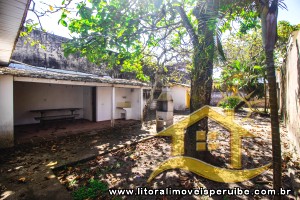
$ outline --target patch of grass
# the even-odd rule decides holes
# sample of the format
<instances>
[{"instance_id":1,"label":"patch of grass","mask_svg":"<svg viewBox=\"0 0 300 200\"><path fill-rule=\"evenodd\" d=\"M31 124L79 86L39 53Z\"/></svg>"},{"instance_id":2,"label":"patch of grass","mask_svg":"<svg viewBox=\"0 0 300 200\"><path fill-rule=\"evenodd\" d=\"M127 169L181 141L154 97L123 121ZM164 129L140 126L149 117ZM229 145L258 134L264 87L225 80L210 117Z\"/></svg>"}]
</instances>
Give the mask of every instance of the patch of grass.
<instances>
[{"instance_id":1,"label":"patch of grass","mask_svg":"<svg viewBox=\"0 0 300 200\"><path fill-rule=\"evenodd\" d=\"M108 188L107 184L99 180L91 179L88 184L89 185L80 187L72 193L74 200L95 199L93 198L95 198L102 194L103 195L108 189Z\"/></svg>"}]
</instances>

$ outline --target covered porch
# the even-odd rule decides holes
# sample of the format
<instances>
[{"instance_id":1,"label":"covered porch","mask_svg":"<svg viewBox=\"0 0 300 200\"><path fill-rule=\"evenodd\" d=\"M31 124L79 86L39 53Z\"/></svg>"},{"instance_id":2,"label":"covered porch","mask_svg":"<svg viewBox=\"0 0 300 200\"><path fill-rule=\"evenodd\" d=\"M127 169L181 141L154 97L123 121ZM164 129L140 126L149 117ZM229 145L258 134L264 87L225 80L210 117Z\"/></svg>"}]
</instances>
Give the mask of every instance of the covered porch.
<instances>
[{"instance_id":1,"label":"covered porch","mask_svg":"<svg viewBox=\"0 0 300 200\"><path fill-rule=\"evenodd\" d=\"M125 126L142 119L142 112L144 105L143 94L144 84L140 82L127 80L100 77L90 74L78 73L74 72L69 74L66 70L41 69L29 66L22 66L15 64L12 67L2 68L2 75L0 75L0 94L1 98L0 103L1 112L0 121L0 148L10 147L25 142L32 142L46 140L57 137L67 135L72 135L93 130L99 130L118 125Z\"/></svg>"}]
</instances>

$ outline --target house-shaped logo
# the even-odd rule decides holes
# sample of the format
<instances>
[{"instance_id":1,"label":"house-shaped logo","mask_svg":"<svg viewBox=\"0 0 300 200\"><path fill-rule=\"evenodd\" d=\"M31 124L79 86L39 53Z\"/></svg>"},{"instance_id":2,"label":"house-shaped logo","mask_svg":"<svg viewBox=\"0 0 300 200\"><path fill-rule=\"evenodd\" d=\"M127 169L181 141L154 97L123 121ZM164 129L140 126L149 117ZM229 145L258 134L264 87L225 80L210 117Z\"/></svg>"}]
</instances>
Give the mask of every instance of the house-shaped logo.
<instances>
[{"instance_id":1,"label":"house-shaped logo","mask_svg":"<svg viewBox=\"0 0 300 200\"><path fill-rule=\"evenodd\" d=\"M270 167L271 163L258 168L250 169L242 169L241 157L242 155L242 138L247 137L255 137L254 135L233 121L233 117L232 113L226 116L217 112L209 106L205 106L191 114L186 118L158 133L157 136L168 136L172 137L172 156L175 156L163 162L149 177L148 182L149 182L159 174L166 170L173 169L180 169L187 170L206 178L214 181L230 183L235 182L241 182L253 178L267 170ZM214 166L197 159L191 157L183 156L184 152L184 140L185 130L192 125L198 122L205 117L208 117L226 128L230 132L231 164L232 169L227 169ZM196 138L197 142L196 147L196 151L206 151L207 146L206 141L206 132L202 131L196 131ZM217 145L211 145L210 148L214 149Z\"/></svg>"}]
</instances>

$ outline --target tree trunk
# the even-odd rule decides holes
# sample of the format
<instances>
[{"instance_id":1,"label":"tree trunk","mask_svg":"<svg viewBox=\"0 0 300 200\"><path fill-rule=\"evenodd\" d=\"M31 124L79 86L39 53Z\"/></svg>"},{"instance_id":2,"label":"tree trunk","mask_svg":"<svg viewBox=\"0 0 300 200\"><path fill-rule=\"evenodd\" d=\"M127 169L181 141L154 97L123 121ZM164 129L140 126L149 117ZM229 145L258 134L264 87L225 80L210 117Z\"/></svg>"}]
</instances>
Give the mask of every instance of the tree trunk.
<instances>
[{"instance_id":1,"label":"tree trunk","mask_svg":"<svg viewBox=\"0 0 300 200\"><path fill-rule=\"evenodd\" d=\"M154 96L155 90L156 92L157 85L161 77L161 74L158 72L155 73L154 82L150 92L150 96L146 103L145 107L144 105L143 114L143 119L144 121L150 108L152 101L153 103Z\"/></svg>"},{"instance_id":2,"label":"tree trunk","mask_svg":"<svg viewBox=\"0 0 300 200\"><path fill-rule=\"evenodd\" d=\"M193 58L193 66L191 74L191 88L190 111L191 113L199 109L205 105L209 105L211 100L212 84L213 63L214 57L214 38L216 26L217 8L217 1L211 0L207 0L206 5L207 6L206 11L199 12L196 8L193 13L197 19L199 24L197 34L190 34L191 37L198 37L196 38L192 38L192 41L198 41L198 43L193 42L194 51ZM185 155L207 161L211 158L207 149L207 140L206 143L206 151L197 151L196 148L197 143L196 136L197 131L206 131L206 137L207 139L208 127L208 119L204 117L200 122L193 125L188 128L185 135Z\"/></svg>"},{"instance_id":3,"label":"tree trunk","mask_svg":"<svg viewBox=\"0 0 300 200\"><path fill-rule=\"evenodd\" d=\"M278 0L271 1L271 5L263 3L259 0L259 5L261 9L262 38L266 56L267 74L267 78L269 86L269 98L271 113L271 119L272 141L272 145L273 167L273 188L278 191L279 191L282 186L282 182L281 179L282 175L281 160L281 147L279 126L278 111L277 92L275 71L274 60L274 50L276 42L277 34L277 28L278 6ZM281 196L274 196L275 200L281 199Z\"/></svg>"},{"instance_id":4,"label":"tree trunk","mask_svg":"<svg viewBox=\"0 0 300 200\"><path fill-rule=\"evenodd\" d=\"M194 54L193 62L194 68L192 72L191 83L191 88L190 111L191 113L199 109L205 105L209 105L211 97L212 85L212 77L210 72L213 68L213 64L209 57L202 59L204 55L199 55L201 54L196 51ZM200 159L205 159L208 152L206 151L196 151L196 131L203 131L208 132L208 120L209 119L205 118L198 123L197 123L189 127L185 136L185 155L188 156ZM204 52L204 50L200 52ZM199 61L202 60L202 62Z\"/></svg>"},{"instance_id":5,"label":"tree trunk","mask_svg":"<svg viewBox=\"0 0 300 200\"><path fill-rule=\"evenodd\" d=\"M276 78L275 73L274 60L273 51L266 51L267 76L268 81L269 85L269 98L271 113L271 119L272 141L272 145L273 167L273 186L278 192L280 189L282 184L281 181L282 172L281 165L281 150L279 124L278 110L277 99L277 93ZM280 196L275 196L275 199L280 199Z\"/></svg>"},{"instance_id":6,"label":"tree trunk","mask_svg":"<svg viewBox=\"0 0 300 200\"><path fill-rule=\"evenodd\" d=\"M264 113L267 113L267 87L266 82L266 78L264 75Z\"/></svg>"}]
</instances>

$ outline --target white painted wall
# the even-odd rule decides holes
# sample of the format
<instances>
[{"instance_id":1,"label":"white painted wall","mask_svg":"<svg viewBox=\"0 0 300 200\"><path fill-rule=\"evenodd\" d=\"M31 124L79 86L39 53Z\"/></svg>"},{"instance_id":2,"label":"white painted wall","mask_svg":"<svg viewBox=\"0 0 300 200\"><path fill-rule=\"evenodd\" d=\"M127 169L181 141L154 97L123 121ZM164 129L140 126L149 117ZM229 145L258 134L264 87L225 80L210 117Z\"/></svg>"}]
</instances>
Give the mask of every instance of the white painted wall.
<instances>
[{"instance_id":1,"label":"white painted wall","mask_svg":"<svg viewBox=\"0 0 300 200\"><path fill-rule=\"evenodd\" d=\"M131 105L132 107L131 90L130 88L116 88L115 91L115 101L117 106L119 104L117 103L127 102L131 102ZM126 112L125 110L120 108L116 108L115 111L115 119L120 119L121 117L121 113L125 113ZM134 90L133 88L132 90Z\"/></svg>"},{"instance_id":2,"label":"white painted wall","mask_svg":"<svg viewBox=\"0 0 300 200\"><path fill-rule=\"evenodd\" d=\"M116 108L115 110L116 106L116 102L115 99L116 93L115 89L117 88L113 87L111 89L111 127L114 127L115 123L115 114Z\"/></svg>"},{"instance_id":3,"label":"white painted wall","mask_svg":"<svg viewBox=\"0 0 300 200\"><path fill-rule=\"evenodd\" d=\"M40 122L33 118L40 116L40 113L33 113L29 110L44 109L67 108L74 107L83 108L83 86L60 85L56 84L30 83L24 82L14 82L14 115L15 125L27 124L36 123ZM65 113L60 111L59 113L48 113L48 115L55 114L70 114L70 111L65 111ZM75 112L80 114L78 118L83 118L83 109Z\"/></svg>"},{"instance_id":4,"label":"white painted wall","mask_svg":"<svg viewBox=\"0 0 300 200\"><path fill-rule=\"evenodd\" d=\"M171 94L173 99L174 109L175 110L185 110L186 108L186 92L188 89L187 87L179 86L180 85L176 85L171 87Z\"/></svg>"},{"instance_id":5,"label":"white painted wall","mask_svg":"<svg viewBox=\"0 0 300 200\"><path fill-rule=\"evenodd\" d=\"M4 148L11 147L14 145L14 128L13 97L13 76L8 76L4 75L6 76L0 76L0 148Z\"/></svg>"},{"instance_id":6,"label":"white painted wall","mask_svg":"<svg viewBox=\"0 0 300 200\"><path fill-rule=\"evenodd\" d=\"M96 106L97 108L96 121L100 121L111 120L111 107L112 107L111 103L111 99L112 91L111 87L97 87L96 96Z\"/></svg>"},{"instance_id":7,"label":"white painted wall","mask_svg":"<svg viewBox=\"0 0 300 200\"><path fill-rule=\"evenodd\" d=\"M116 88L115 91L115 102L116 106L115 111L115 119L121 119L122 113L124 113L128 112L121 108L116 107L119 103L130 102L131 104L131 114L129 118L128 119L140 120L141 118L141 111L143 104L143 96L142 89L140 88Z\"/></svg>"},{"instance_id":8,"label":"white painted wall","mask_svg":"<svg viewBox=\"0 0 300 200\"><path fill-rule=\"evenodd\" d=\"M143 101L143 93L141 88L135 88L137 89L133 89L131 97L132 107L132 119L139 120L141 119L142 113L142 108L144 104Z\"/></svg>"},{"instance_id":9,"label":"white painted wall","mask_svg":"<svg viewBox=\"0 0 300 200\"><path fill-rule=\"evenodd\" d=\"M14 112L15 125L38 123L40 122L33 118L40 116L40 113L33 113L29 110L61 108L77 107L82 109L76 112L81 115L77 118L84 118L92 121L92 88L87 86L77 86L53 84L22 82L16 81L14 84L14 90L13 94L15 111ZM122 102L131 102L132 108L132 115L131 119L139 120L141 116L142 96L141 88L130 89L132 88L115 88L115 103ZM99 121L111 120L112 110L112 87L97 87L96 92L96 120ZM125 113L124 109L115 108L115 119L121 118L121 113ZM59 114L68 114L69 110L64 113L60 111ZM49 113L49 115L54 114L58 114L54 112L53 113Z\"/></svg>"},{"instance_id":10,"label":"white painted wall","mask_svg":"<svg viewBox=\"0 0 300 200\"><path fill-rule=\"evenodd\" d=\"M93 114L92 107L92 87L83 87L83 118L92 121L93 119L92 112Z\"/></svg>"}]
</instances>

